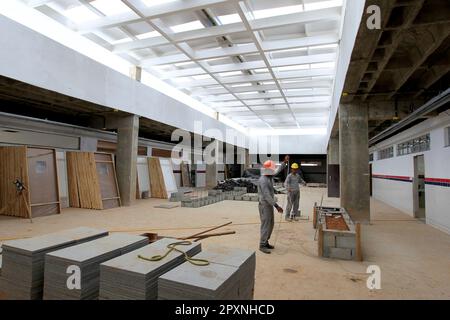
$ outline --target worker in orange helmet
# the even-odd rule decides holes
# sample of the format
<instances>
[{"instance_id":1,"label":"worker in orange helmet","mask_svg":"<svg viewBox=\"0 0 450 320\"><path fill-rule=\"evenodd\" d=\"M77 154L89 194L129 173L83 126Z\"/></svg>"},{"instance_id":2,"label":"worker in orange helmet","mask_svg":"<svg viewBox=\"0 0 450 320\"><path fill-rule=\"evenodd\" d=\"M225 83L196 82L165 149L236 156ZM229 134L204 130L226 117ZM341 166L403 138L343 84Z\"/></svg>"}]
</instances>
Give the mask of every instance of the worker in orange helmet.
<instances>
[{"instance_id":1,"label":"worker in orange helmet","mask_svg":"<svg viewBox=\"0 0 450 320\"><path fill-rule=\"evenodd\" d=\"M274 226L274 209L275 207L280 214L283 214L283 209L276 203L274 194L275 192L273 185L273 176L277 175L286 168L286 166L289 160L289 156L286 156L281 166L277 169L274 161L270 160L266 161L261 169L261 176L258 183L259 209L261 223L260 248L259 246L260 251L267 254L271 253L270 249L274 249L274 246L270 245L269 242Z\"/></svg>"}]
</instances>

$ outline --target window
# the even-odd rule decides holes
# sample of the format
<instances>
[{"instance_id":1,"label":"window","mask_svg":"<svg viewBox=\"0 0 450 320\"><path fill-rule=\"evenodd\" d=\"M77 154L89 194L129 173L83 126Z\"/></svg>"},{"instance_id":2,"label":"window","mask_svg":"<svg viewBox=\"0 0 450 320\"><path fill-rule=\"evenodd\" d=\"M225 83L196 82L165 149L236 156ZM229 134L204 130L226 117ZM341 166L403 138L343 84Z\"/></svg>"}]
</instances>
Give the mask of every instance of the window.
<instances>
[{"instance_id":1,"label":"window","mask_svg":"<svg viewBox=\"0 0 450 320\"><path fill-rule=\"evenodd\" d=\"M448 128L445 128L445 146L448 147L450 146L450 127L446 127Z\"/></svg>"},{"instance_id":2,"label":"window","mask_svg":"<svg viewBox=\"0 0 450 320\"><path fill-rule=\"evenodd\" d=\"M416 153L430 150L430 134L426 134L426 135L421 136L402 143L397 145L397 155L399 156Z\"/></svg>"},{"instance_id":3,"label":"window","mask_svg":"<svg viewBox=\"0 0 450 320\"><path fill-rule=\"evenodd\" d=\"M374 161L374 155L375 154L371 153L369 155L369 160L370 162Z\"/></svg>"},{"instance_id":4,"label":"window","mask_svg":"<svg viewBox=\"0 0 450 320\"><path fill-rule=\"evenodd\" d=\"M384 159L391 158L395 155L394 154L393 146L386 148L382 150L378 151L378 159L380 160Z\"/></svg>"}]
</instances>

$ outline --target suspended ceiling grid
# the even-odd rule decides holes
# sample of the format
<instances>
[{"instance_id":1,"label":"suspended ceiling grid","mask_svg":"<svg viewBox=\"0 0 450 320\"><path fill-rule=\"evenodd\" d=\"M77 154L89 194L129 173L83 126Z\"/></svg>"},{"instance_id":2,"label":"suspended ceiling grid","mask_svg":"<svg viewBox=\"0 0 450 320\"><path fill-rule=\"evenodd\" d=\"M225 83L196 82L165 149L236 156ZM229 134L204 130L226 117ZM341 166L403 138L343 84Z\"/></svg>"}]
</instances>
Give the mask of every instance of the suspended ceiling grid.
<instances>
[{"instance_id":1,"label":"suspended ceiling grid","mask_svg":"<svg viewBox=\"0 0 450 320\"><path fill-rule=\"evenodd\" d=\"M326 127L328 123L339 45L344 5L342 0L249 0L243 1L231 0L22 0L27 4L163 80L245 127L282 129Z\"/></svg>"}]
</instances>

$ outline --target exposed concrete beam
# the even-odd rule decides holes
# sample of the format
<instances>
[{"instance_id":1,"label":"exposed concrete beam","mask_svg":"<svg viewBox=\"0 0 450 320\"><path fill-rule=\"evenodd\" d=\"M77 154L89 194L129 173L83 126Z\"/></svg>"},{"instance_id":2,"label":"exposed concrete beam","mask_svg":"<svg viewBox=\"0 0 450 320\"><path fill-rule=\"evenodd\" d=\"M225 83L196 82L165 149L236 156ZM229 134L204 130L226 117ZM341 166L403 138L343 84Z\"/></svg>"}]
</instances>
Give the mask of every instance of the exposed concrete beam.
<instances>
[{"instance_id":1,"label":"exposed concrete beam","mask_svg":"<svg viewBox=\"0 0 450 320\"><path fill-rule=\"evenodd\" d=\"M407 15L404 17L403 24L399 28L393 31L389 31L392 33L389 41L389 45L385 47L384 58L376 63L376 70L372 76L372 80L370 80L368 84L366 89L363 90L366 92L370 92L373 88L377 82L379 77L394 53L398 47L399 43L402 41L403 33L406 30L411 26L414 20L417 16L424 4L425 0L417 0L410 5L405 13ZM367 99L368 95L364 95L362 98L363 101Z\"/></svg>"},{"instance_id":2,"label":"exposed concrete beam","mask_svg":"<svg viewBox=\"0 0 450 320\"><path fill-rule=\"evenodd\" d=\"M443 42L450 34L450 25L438 24L440 25L436 25L428 26L426 32L422 33L421 37L417 39L416 48L416 52L412 51L410 56L413 64L412 67L405 70L398 70L394 75L394 92L387 97L392 98L397 92L406 82L410 77L427 59L436 49L440 47Z\"/></svg>"}]
</instances>

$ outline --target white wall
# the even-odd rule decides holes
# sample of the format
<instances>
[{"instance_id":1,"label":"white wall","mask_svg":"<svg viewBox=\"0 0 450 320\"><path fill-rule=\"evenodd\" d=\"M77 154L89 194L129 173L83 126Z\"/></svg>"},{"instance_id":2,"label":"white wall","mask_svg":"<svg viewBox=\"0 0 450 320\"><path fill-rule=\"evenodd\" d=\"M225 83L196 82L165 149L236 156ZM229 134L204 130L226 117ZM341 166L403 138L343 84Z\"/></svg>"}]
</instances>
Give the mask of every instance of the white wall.
<instances>
[{"instance_id":1,"label":"white wall","mask_svg":"<svg viewBox=\"0 0 450 320\"><path fill-rule=\"evenodd\" d=\"M377 178L373 178L373 197L386 203L412 216L414 215L413 208L413 183L411 182L397 181ZM418 154L413 155L410 155L375 161L374 160L372 170L374 175L413 177L414 170L413 165L413 156Z\"/></svg>"},{"instance_id":2,"label":"white wall","mask_svg":"<svg viewBox=\"0 0 450 320\"><path fill-rule=\"evenodd\" d=\"M450 114L443 113L436 117L425 121L411 128L372 147L369 152L374 152L374 160L372 166L374 175L400 176L413 178L414 174L414 156L424 154L426 186L425 184L426 209L426 223L450 234L450 147L445 147L445 129L450 126ZM373 178L373 197L386 203L412 216L414 215L413 210L413 182L403 182ZM396 145L408 140L425 134L430 133L431 144L430 151L411 154L403 156L396 156ZM377 160L377 151L385 148L394 145L394 158L381 160ZM433 185L430 183L431 179L442 179L448 183L445 185Z\"/></svg>"},{"instance_id":3,"label":"white wall","mask_svg":"<svg viewBox=\"0 0 450 320\"><path fill-rule=\"evenodd\" d=\"M134 80L46 37L0 14L0 30L7 30L0 38L0 75L1 75L43 88L104 106L132 113L192 132L196 132L199 127L195 125L195 121L201 121L203 131L210 129L217 129L221 131L224 137L227 129L239 135L243 134L228 126L156 90ZM239 146L245 147L245 144Z\"/></svg>"},{"instance_id":4,"label":"white wall","mask_svg":"<svg viewBox=\"0 0 450 320\"><path fill-rule=\"evenodd\" d=\"M342 28L342 36L340 44L336 75L331 106L330 118L328 122L328 133L326 139L328 141L336 118L342 93L344 86L350 61L359 27L364 13L365 0L347 0L345 7L345 15Z\"/></svg>"}]
</instances>

